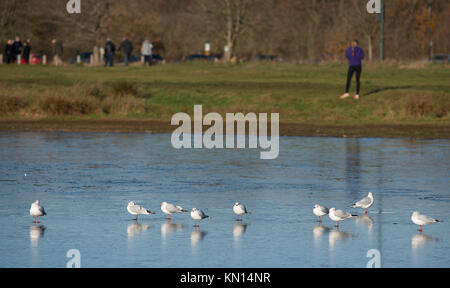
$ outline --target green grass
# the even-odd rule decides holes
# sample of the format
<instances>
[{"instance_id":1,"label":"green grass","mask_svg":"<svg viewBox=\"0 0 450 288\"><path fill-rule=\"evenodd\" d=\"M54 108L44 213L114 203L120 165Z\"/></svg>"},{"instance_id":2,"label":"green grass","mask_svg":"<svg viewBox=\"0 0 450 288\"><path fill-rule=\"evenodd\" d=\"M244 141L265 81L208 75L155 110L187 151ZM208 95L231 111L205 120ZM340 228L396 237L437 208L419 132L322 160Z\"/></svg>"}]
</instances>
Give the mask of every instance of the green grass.
<instances>
[{"instance_id":1,"label":"green grass","mask_svg":"<svg viewBox=\"0 0 450 288\"><path fill-rule=\"evenodd\" d=\"M187 112L192 115L194 104L202 104L204 112L255 112L280 113L281 122L324 124L422 123L450 124L450 71L447 66L435 65L406 66L374 64L363 66L361 101L337 99L343 93L347 66L338 64L318 65L258 64L253 63L231 66L218 64L194 63L190 64L170 64L151 67L116 67L112 68L72 66L68 67L36 66L16 66L0 65L0 119L101 119L144 119L169 120L174 113Z\"/></svg>"}]
</instances>

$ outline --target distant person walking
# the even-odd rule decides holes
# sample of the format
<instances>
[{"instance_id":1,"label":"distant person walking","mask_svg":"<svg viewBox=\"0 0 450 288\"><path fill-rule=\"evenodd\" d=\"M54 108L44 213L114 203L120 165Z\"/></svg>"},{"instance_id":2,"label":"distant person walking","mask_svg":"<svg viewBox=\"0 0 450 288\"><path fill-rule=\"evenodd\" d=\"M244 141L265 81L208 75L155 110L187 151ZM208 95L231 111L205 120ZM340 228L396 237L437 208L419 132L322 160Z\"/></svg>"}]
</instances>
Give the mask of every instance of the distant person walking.
<instances>
[{"instance_id":1,"label":"distant person walking","mask_svg":"<svg viewBox=\"0 0 450 288\"><path fill-rule=\"evenodd\" d=\"M9 64L13 63L14 56L13 55L13 47L14 41L12 40L8 40L6 46L5 45L4 56L4 63Z\"/></svg>"},{"instance_id":2,"label":"distant person walking","mask_svg":"<svg viewBox=\"0 0 450 288\"><path fill-rule=\"evenodd\" d=\"M105 50L105 67L107 67L109 65L111 68L114 64L113 62L114 60L115 52L116 48L115 45L110 38L108 38L104 48Z\"/></svg>"},{"instance_id":3,"label":"distant person walking","mask_svg":"<svg viewBox=\"0 0 450 288\"><path fill-rule=\"evenodd\" d=\"M119 47L119 51L121 51L123 55L125 63L125 66L128 66L129 64L130 57L133 50L133 46L131 42L125 37L124 37L122 42Z\"/></svg>"},{"instance_id":4,"label":"distant person walking","mask_svg":"<svg viewBox=\"0 0 450 288\"><path fill-rule=\"evenodd\" d=\"M145 39L145 40L142 45L141 49L141 53L144 57L144 67L148 62L149 66L152 64L152 50L153 46L149 40L150 39Z\"/></svg>"},{"instance_id":5,"label":"distant person walking","mask_svg":"<svg viewBox=\"0 0 450 288\"><path fill-rule=\"evenodd\" d=\"M14 61L15 63L18 59L18 55L21 55L22 51L23 45L19 36L16 36L15 40L13 44L13 51Z\"/></svg>"},{"instance_id":6,"label":"distant person walking","mask_svg":"<svg viewBox=\"0 0 450 288\"><path fill-rule=\"evenodd\" d=\"M24 64L29 64L31 49L30 41L29 39L24 42L24 43L22 55L22 60Z\"/></svg>"},{"instance_id":7,"label":"distant person walking","mask_svg":"<svg viewBox=\"0 0 450 288\"><path fill-rule=\"evenodd\" d=\"M58 66L64 64L62 63L63 49L63 45L61 41L54 39L52 41L52 46L53 60L55 65Z\"/></svg>"},{"instance_id":8,"label":"distant person walking","mask_svg":"<svg viewBox=\"0 0 450 288\"><path fill-rule=\"evenodd\" d=\"M358 101L360 90L360 78L362 71L362 61L365 57L364 52L358 45L358 40L353 40L351 46L347 49L346 53L346 57L349 63L349 67L348 71L346 89L344 94L339 98L344 99L350 96L349 92L352 78L354 73L356 74L356 94L352 97Z\"/></svg>"}]
</instances>

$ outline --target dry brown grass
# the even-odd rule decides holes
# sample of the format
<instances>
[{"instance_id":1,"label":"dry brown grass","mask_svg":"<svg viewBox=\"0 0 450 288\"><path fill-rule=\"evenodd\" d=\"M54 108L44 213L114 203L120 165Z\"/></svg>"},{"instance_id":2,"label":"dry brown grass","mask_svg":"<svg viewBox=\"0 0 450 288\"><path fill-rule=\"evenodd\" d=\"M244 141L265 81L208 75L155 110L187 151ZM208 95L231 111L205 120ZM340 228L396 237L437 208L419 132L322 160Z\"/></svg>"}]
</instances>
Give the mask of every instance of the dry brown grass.
<instances>
[{"instance_id":1,"label":"dry brown grass","mask_svg":"<svg viewBox=\"0 0 450 288\"><path fill-rule=\"evenodd\" d=\"M98 112L99 106L99 101L95 97L82 95L77 97L72 97L55 93L45 94L41 95L38 102L38 106L45 115L52 116L79 115L84 115L93 113Z\"/></svg>"},{"instance_id":2,"label":"dry brown grass","mask_svg":"<svg viewBox=\"0 0 450 288\"><path fill-rule=\"evenodd\" d=\"M98 85L81 86L77 85L69 88L47 89L39 92L39 96L33 101L27 101L25 95L3 91L0 95L0 115L13 115L19 113L23 115L35 115L41 117L93 115L115 114L121 115L145 113L147 110L145 99L138 97L138 90L132 85L122 84L114 88L109 89L106 87Z\"/></svg>"},{"instance_id":3,"label":"dry brown grass","mask_svg":"<svg viewBox=\"0 0 450 288\"><path fill-rule=\"evenodd\" d=\"M113 114L126 115L130 113L145 113L147 109L146 110L145 100L137 98L131 95L127 95L119 96L113 95L105 98L101 103L102 112L106 114Z\"/></svg>"},{"instance_id":4,"label":"dry brown grass","mask_svg":"<svg viewBox=\"0 0 450 288\"><path fill-rule=\"evenodd\" d=\"M420 95L416 94L414 95L409 95L403 98L399 103L403 106L404 114L407 116L415 118L422 118L426 117L437 118L443 118L447 116L450 109L450 104L446 95L434 95L426 94Z\"/></svg>"},{"instance_id":5,"label":"dry brown grass","mask_svg":"<svg viewBox=\"0 0 450 288\"><path fill-rule=\"evenodd\" d=\"M5 91L0 93L0 115L4 115L13 114L19 112L19 111L27 106L27 102L25 97L22 95Z\"/></svg>"},{"instance_id":6,"label":"dry brown grass","mask_svg":"<svg viewBox=\"0 0 450 288\"><path fill-rule=\"evenodd\" d=\"M130 95L135 96L139 96L139 89L137 85L133 83L125 81L120 81L112 84L112 94L120 96Z\"/></svg>"}]
</instances>

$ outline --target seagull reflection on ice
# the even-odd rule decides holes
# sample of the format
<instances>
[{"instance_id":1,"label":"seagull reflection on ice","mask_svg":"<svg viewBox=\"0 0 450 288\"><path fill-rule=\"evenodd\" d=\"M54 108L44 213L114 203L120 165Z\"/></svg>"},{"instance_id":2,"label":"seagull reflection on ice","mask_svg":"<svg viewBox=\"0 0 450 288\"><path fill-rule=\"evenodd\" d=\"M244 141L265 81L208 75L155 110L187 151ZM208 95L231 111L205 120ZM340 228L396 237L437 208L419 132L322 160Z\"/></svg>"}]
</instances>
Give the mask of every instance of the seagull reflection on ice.
<instances>
[{"instance_id":1,"label":"seagull reflection on ice","mask_svg":"<svg viewBox=\"0 0 450 288\"><path fill-rule=\"evenodd\" d=\"M133 222L135 223L130 223L127 227L127 232L128 238L132 238L137 235L151 228L149 224L140 224L137 222Z\"/></svg>"},{"instance_id":2,"label":"seagull reflection on ice","mask_svg":"<svg viewBox=\"0 0 450 288\"><path fill-rule=\"evenodd\" d=\"M45 228L46 230L45 226L41 225L35 225L31 226L30 227L30 238L31 246L33 247L37 247L39 243L40 238L44 236Z\"/></svg>"},{"instance_id":3,"label":"seagull reflection on ice","mask_svg":"<svg viewBox=\"0 0 450 288\"><path fill-rule=\"evenodd\" d=\"M203 239L208 233L209 232L205 232L198 230L200 229L195 229L191 232L191 236L190 238L191 242L191 246L192 248L196 246L199 242L203 240Z\"/></svg>"},{"instance_id":4,"label":"seagull reflection on ice","mask_svg":"<svg viewBox=\"0 0 450 288\"><path fill-rule=\"evenodd\" d=\"M171 223L169 220L169 222L161 224L161 234L163 239L164 239L169 235L175 232L177 232L181 231L184 227L185 226L181 224L177 224Z\"/></svg>"},{"instance_id":5,"label":"seagull reflection on ice","mask_svg":"<svg viewBox=\"0 0 450 288\"><path fill-rule=\"evenodd\" d=\"M356 217L356 221L357 223L367 227L369 228L369 232L373 231L372 230L373 224L373 220L370 216L366 215L361 215Z\"/></svg>"},{"instance_id":6,"label":"seagull reflection on ice","mask_svg":"<svg viewBox=\"0 0 450 288\"><path fill-rule=\"evenodd\" d=\"M235 240L237 240L241 238L246 231L247 227L248 224L239 222L236 222L236 223L233 228L233 235Z\"/></svg>"},{"instance_id":7,"label":"seagull reflection on ice","mask_svg":"<svg viewBox=\"0 0 450 288\"><path fill-rule=\"evenodd\" d=\"M330 230L331 229L325 226L320 223L319 224L319 225L314 227L313 230L314 239L317 240L326 233L328 233Z\"/></svg>"},{"instance_id":8,"label":"seagull reflection on ice","mask_svg":"<svg viewBox=\"0 0 450 288\"><path fill-rule=\"evenodd\" d=\"M412 249L414 250L419 248L425 245L438 241L438 239L421 233L412 236L411 241Z\"/></svg>"},{"instance_id":9,"label":"seagull reflection on ice","mask_svg":"<svg viewBox=\"0 0 450 288\"><path fill-rule=\"evenodd\" d=\"M338 231L334 230L329 232L329 245L330 249L334 248L336 244L337 244L353 236L352 235L352 234L345 232L337 230Z\"/></svg>"}]
</instances>

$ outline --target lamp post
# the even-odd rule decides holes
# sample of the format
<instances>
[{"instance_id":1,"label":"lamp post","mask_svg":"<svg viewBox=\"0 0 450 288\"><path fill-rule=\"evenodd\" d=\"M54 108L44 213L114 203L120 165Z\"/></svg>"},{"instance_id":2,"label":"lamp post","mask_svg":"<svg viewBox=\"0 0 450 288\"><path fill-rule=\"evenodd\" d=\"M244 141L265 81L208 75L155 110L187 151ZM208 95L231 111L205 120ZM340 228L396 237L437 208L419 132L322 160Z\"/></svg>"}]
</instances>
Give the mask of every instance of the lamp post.
<instances>
[{"instance_id":1,"label":"lamp post","mask_svg":"<svg viewBox=\"0 0 450 288\"><path fill-rule=\"evenodd\" d=\"M428 26L429 24L429 58L431 61L433 54L433 31L434 25L432 19L432 8L433 0L428 0L428 15L429 21Z\"/></svg>"},{"instance_id":2,"label":"lamp post","mask_svg":"<svg viewBox=\"0 0 450 288\"><path fill-rule=\"evenodd\" d=\"M381 26L380 31L380 60L383 61L384 61L385 57L385 36L384 38L385 30L385 5L384 0L381 0L381 11L380 18Z\"/></svg>"}]
</instances>

